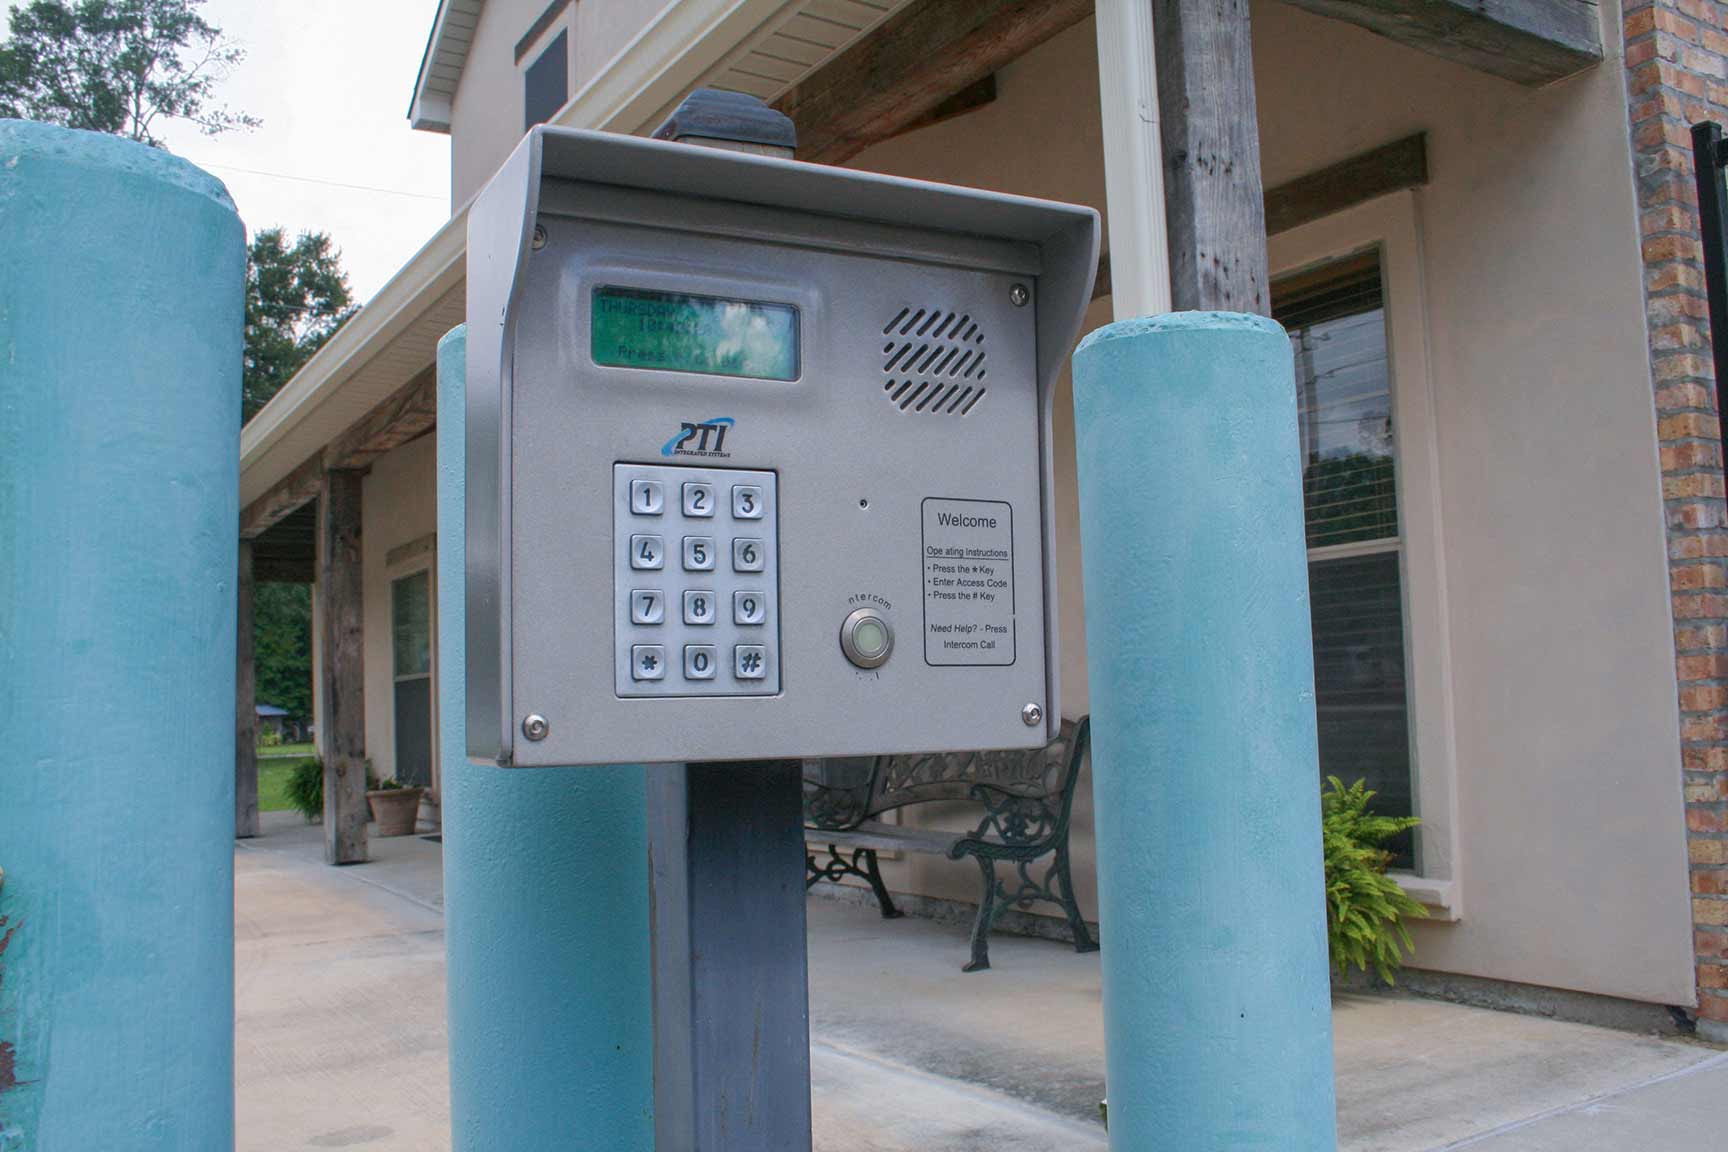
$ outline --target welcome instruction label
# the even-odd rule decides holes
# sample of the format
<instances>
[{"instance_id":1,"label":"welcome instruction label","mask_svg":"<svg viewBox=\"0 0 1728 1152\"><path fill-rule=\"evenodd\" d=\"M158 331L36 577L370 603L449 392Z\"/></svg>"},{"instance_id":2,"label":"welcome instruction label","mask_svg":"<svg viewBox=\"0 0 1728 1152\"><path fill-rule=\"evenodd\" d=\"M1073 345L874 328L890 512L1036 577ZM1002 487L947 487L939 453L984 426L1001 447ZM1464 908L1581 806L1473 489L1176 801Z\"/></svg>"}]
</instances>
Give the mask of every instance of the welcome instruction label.
<instances>
[{"instance_id":1,"label":"welcome instruction label","mask_svg":"<svg viewBox=\"0 0 1728 1152\"><path fill-rule=\"evenodd\" d=\"M925 660L930 666L1012 665L1015 660L1012 509L1006 502L927 498L922 503Z\"/></svg>"}]
</instances>

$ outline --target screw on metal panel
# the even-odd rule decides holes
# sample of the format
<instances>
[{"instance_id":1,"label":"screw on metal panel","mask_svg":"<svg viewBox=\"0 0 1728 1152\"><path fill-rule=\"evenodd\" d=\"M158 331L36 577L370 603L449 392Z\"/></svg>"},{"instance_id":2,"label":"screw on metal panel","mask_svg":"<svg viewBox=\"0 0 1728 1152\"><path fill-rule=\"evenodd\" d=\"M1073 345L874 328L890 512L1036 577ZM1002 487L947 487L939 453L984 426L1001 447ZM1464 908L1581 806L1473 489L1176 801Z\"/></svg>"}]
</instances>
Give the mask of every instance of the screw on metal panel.
<instances>
[{"instance_id":1,"label":"screw on metal panel","mask_svg":"<svg viewBox=\"0 0 1728 1152\"><path fill-rule=\"evenodd\" d=\"M1041 723L1044 715L1041 706L1036 703L1028 703L1022 708L1021 715L1024 724L1030 727Z\"/></svg>"},{"instance_id":2,"label":"screw on metal panel","mask_svg":"<svg viewBox=\"0 0 1728 1152\"><path fill-rule=\"evenodd\" d=\"M537 714L529 714L522 722L522 730L527 739L538 742L546 738L549 733L549 723L544 717Z\"/></svg>"},{"instance_id":3,"label":"screw on metal panel","mask_svg":"<svg viewBox=\"0 0 1728 1152\"><path fill-rule=\"evenodd\" d=\"M1011 302L1015 307L1023 307L1029 302L1030 296L1029 291L1024 284L1014 284L1011 288L1009 293Z\"/></svg>"},{"instance_id":4,"label":"screw on metal panel","mask_svg":"<svg viewBox=\"0 0 1728 1152\"><path fill-rule=\"evenodd\" d=\"M532 238L532 249L536 251L541 250L546 245L548 238L548 234L544 226L536 224Z\"/></svg>"}]
</instances>

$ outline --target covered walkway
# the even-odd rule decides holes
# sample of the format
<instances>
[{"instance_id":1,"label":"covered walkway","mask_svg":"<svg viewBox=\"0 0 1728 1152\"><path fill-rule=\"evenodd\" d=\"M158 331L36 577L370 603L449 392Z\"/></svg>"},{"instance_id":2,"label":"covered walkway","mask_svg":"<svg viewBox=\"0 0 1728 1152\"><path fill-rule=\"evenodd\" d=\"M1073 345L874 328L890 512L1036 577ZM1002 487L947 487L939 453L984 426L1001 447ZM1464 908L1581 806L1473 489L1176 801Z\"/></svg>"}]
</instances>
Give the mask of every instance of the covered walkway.
<instances>
[{"instance_id":1,"label":"covered walkway","mask_svg":"<svg viewBox=\"0 0 1728 1152\"><path fill-rule=\"evenodd\" d=\"M274 1152L286 1148L355 1148L375 1152L436 1152L449 1148L440 847L421 837L373 840L373 863L341 870L322 866L322 832L289 813L267 813L261 837L237 846L238 1145L241 1152ZM965 929L912 918L886 923L861 905L816 897L810 904L810 960L817 1152L1083 1152L1106 1147L1095 1109L1104 1086L1098 956L1078 956L1060 943L1003 936L993 943L993 971L964 977ZM1341 1149L1382 1152L1505 1152L1716 1149L1728 1122L1728 1053L1694 1043L1401 997L1350 995L1334 1002Z\"/></svg>"}]
</instances>

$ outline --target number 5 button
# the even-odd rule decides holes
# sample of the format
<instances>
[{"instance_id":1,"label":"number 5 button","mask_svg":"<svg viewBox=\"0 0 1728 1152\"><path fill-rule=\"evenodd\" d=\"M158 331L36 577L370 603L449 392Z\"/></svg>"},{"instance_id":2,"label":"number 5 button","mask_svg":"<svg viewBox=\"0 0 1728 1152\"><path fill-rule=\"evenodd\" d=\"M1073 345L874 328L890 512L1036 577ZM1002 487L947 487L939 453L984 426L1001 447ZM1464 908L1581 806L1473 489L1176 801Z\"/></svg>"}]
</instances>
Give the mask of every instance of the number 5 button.
<instances>
[{"instance_id":1,"label":"number 5 button","mask_svg":"<svg viewBox=\"0 0 1728 1152\"><path fill-rule=\"evenodd\" d=\"M734 622L739 625L761 625L765 619L765 606L763 593L754 591L735 591L734 596Z\"/></svg>"},{"instance_id":2,"label":"number 5 button","mask_svg":"<svg viewBox=\"0 0 1728 1152\"><path fill-rule=\"evenodd\" d=\"M733 516L737 519L760 519L764 516L761 487L752 485L736 485L732 488L733 506Z\"/></svg>"},{"instance_id":3,"label":"number 5 button","mask_svg":"<svg viewBox=\"0 0 1728 1152\"><path fill-rule=\"evenodd\" d=\"M738 572L760 572L764 570L764 554L763 543L760 539L736 538L733 542L733 569Z\"/></svg>"}]
</instances>

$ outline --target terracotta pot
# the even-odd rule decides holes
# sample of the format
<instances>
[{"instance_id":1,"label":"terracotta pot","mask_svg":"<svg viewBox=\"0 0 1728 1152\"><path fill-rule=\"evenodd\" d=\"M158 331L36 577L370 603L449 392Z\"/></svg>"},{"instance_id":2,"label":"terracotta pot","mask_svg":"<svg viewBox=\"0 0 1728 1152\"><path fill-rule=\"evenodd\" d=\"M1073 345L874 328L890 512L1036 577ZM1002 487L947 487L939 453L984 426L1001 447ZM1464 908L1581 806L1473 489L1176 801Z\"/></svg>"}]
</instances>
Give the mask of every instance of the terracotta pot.
<instances>
[{"instance_id":1,"label":"terracotta pot","mask_svg":"<svg viewBox=\"0 0 1728 1152\"><path fill-rule=\"evenodd\" d=\"M374 832L381 837L412 835L415 831L419 806L423 791L419 786L395 789L370 790L366 793L375 825Z\"/></svg>"}]
</instances>

